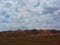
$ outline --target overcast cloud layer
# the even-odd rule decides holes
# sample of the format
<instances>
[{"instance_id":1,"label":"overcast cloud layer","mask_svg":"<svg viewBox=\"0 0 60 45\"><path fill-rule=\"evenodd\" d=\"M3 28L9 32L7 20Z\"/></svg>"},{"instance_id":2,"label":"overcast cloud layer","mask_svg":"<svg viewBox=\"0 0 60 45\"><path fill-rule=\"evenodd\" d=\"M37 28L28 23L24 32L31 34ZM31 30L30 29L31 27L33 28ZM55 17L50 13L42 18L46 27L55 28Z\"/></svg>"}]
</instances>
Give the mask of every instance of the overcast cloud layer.
<instances>
[{"instance_id":1,"label":"overcast cloud layer","mask_svg":"<svg viewBox=\"0 0 60 45\"><path fill-rule=\"evenodd\" d=\"M28 29L60 29L60 0L0 0L0 31L6 30L17 29L25 29L23 30Z\"/></svg>"}]
</instances>

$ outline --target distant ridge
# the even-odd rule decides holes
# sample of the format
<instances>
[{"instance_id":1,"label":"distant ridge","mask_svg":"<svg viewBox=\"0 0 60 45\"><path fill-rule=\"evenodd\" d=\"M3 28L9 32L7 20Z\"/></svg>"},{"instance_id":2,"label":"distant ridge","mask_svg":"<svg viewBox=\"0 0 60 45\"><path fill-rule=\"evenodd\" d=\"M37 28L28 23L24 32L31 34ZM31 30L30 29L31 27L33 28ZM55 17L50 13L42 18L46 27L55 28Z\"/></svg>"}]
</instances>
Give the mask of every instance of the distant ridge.
<instances>
[{"instance_id":1,"label":"distant ridge","mask_svg":"<svg viewBox=\"0 0 60 45\"><path fill-rule=\"evenodd\" d=\"M59 34L60 36L60 30L49 30L51 29L41 30L34 29L30 30L14 30L4 31L0 32L0 35L4 36L5 34L5 38L7 34L7 36L12 35L16 35L16 36L20 34L23 35L28 35L26 34L33 35L40 35L38 36L44 35L42 36L47 35L58 35Z\"/></svg>"}]
</instances>

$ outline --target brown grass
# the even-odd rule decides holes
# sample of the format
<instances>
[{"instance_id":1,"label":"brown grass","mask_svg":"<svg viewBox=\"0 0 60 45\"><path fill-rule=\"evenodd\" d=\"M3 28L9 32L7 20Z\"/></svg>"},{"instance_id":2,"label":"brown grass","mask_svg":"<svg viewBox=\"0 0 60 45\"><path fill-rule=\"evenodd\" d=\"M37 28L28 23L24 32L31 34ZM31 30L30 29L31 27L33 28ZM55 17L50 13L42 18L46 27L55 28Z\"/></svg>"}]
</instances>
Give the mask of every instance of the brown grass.
<instances>
[{"instance_id":1,"label":"brown grass","mask_svg":"<svg viewBox=\"0 0 60 45\"><path fill-rule=\"evenodd\" d=\"M37 30L33 29L35 30L27 30L23 31L19 30L13 31L6 31L0 32L0 45L60 45L60 31L54 30Z\"/></svg>"}]
</instances>

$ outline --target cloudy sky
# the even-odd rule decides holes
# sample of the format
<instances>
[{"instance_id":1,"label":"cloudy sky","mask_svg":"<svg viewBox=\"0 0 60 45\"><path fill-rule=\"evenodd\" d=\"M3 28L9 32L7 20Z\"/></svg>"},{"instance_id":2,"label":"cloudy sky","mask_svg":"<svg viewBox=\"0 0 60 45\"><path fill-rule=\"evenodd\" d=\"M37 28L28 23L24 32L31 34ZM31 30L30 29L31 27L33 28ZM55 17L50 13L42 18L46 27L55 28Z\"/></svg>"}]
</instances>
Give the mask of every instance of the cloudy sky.
<instances>
[{"instance_id":1,"label":"cloudy sky","mask_svg":"<svg viewBox=\"0 0 60 45\"><path fill-rule=\"evenodd\" d=\"M11 30L18 29L24 29L22 30L29 29L60 29L60 0L0 0L0 31L10 30L13 29Z\"/></svg>"}]
</instances>

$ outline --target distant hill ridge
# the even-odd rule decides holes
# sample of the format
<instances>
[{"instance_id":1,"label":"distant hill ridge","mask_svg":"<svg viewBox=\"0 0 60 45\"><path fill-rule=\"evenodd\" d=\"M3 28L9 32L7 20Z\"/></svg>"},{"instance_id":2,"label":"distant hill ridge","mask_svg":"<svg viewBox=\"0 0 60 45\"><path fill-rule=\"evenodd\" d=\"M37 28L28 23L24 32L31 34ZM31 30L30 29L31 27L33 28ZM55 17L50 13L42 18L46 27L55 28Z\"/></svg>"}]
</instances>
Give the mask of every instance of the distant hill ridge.
<instances>
[{"instance_id":1,"label":"distant hill ridge","mask_svg":"<svg viewBox=\"0 0 60 45\"><path fill-rule=\"evenodd\" d=\"M55 35L60 35L60 31L58 30L48 30L50 29L42 30L33 29L31 30L23 30L25 31L21 30L16 30L12 31L12 30L0 32L0 37L7 37L16 36L14 37L22 36L31 35L42 36Z\"/></svg>"}]
</instances>

